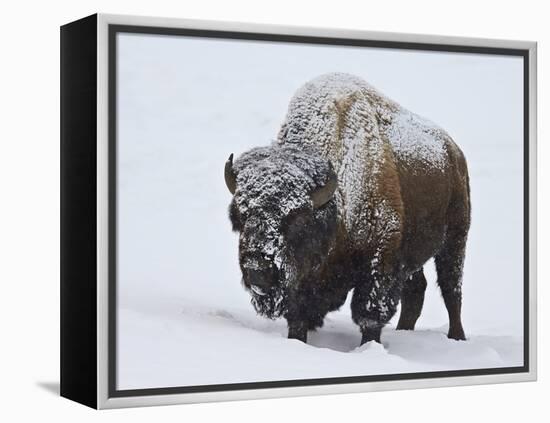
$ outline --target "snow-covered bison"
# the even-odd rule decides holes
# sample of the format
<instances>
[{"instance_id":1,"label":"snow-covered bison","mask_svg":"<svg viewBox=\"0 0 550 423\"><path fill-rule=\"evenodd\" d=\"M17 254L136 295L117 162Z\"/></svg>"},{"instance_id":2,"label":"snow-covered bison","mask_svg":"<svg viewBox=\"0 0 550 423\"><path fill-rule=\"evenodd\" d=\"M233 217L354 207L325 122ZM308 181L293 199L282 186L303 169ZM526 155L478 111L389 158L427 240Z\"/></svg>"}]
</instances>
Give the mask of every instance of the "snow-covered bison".
<instances>
[{"instance_id":1,"label":"snow-covered bison","mask_svg":"<svg viewBox=\"0 0 550 423\"><path fill-rule=\"evenodd\" d=\"M255 148L245 153L234 162L232 154L225 166L225 181L233 197L229 211L233 229L239 233L239 260L245 288L250 291L253 305L258 313L270 318L284 317L288 323L288 337L307 341L307 331L320 327L327 313L337 309L345 302L348 291L354 289L351 305L353 321L360 327L363 343L372 340L380 342L381 329L393 316L400 300L402 305L398 329L413 329L422 309L426 284L422 266L431 258L435 259L438 281L449 316L449 338L465 339L461 318L461 284L466 242L470 221L469 180L465 156L445 131L387 98L360 78L345 74L336 73L321 76L305 84L292 98L286 118L273 145Z\"/></svg>"}]
</instances>

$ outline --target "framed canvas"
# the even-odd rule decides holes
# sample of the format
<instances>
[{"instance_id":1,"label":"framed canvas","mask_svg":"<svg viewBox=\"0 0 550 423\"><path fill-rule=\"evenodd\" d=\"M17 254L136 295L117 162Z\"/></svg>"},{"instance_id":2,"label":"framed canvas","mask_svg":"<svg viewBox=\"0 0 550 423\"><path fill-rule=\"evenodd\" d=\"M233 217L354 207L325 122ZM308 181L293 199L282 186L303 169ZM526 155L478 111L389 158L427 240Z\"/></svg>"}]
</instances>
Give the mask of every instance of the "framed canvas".
<instances>
[{"instance_id":1,"label":"framed canvas","mask_svg":"<svg viewBox=\"0 0 550 423\"><path fill-rule=\"evenodd\" d=\"M536 379L536 43L530 42L462 38L96 14L61 27L61 395L95 408L103 408L523 381Z\"/></svg>"}]
</instances>

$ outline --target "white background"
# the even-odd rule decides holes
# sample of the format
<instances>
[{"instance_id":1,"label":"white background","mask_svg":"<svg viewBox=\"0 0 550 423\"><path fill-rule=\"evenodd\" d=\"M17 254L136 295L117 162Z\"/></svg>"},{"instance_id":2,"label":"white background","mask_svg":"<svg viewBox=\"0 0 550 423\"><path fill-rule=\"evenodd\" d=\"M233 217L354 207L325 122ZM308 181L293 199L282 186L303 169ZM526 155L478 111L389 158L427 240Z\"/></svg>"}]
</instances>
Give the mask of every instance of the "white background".
<instances>
[{"instance_id":1,"label":"white background","mask_svg":"<svg viewBox=\"0 0 550 423\"><path fill-rule=\"evenodd\" d=\"M70 421L88 421L97 419L109 421L141 421L177 419L269 422L302 419L314 421L346 421L352 419L446 421L482 420L501 421L522 420L541 421L547 413L548 368L545 362L546 340L544 333L548 317L545 307L547 270L543 265L549 252L545 235L549 225L541 218L539 222L539 302L540 306L539 323L539 379L537 383L378 393L112 411L97 413L54 396L58 381L59 233L59 25L95 12L124 13L192 18L275 23L372 30L535 40L539 42L539 187L548 184L548 172L545 168L548 150L544 143L548 130L543 118L547 107L545 71L548 63L545 47L550 38L542 2L526 1L513 3L464 1L455 3L421 1L381 2L316 1L311 3L294 1L260 2L230 1L173 2L158 0L154 2L83 1L79 2L23 2L3 7L1 96L3 105L1 171L3 202L1 221L2 247L1 281L4 288L1 307L2 335L1 361L2 418L12 422L35 419ZM547 200L539 188L539 216L549 213Z\"/></svg>"}]
</instances>

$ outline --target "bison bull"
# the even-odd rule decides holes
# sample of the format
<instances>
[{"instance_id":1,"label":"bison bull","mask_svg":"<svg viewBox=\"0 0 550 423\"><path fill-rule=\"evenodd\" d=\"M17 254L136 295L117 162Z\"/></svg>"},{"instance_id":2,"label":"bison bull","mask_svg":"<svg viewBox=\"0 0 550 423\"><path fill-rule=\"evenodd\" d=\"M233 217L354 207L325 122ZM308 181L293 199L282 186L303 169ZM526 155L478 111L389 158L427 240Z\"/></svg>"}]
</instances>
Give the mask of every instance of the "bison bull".
<instances>
[{"instance_id":1,"label":"bison bull","mask_svg":"<svg viewBox=\"0 0 550 423\"><path fill-rule=\"evenodd\" d=\"M381 328L392 318L401 300L401 312L397 329L413 329L422 309L426 284L422 266L431 258L435 259L439 285L449 316L449 338L460 340L465 338L461 320L461 281L470 216L469 179L464 154L445 131L387 98L361 79L347 74L330 74L316 78L300 88L291 100L286 118L273 145L251 149L233 162L232 154L225 166L225 181L233 197L229 210L233 230L239 232L239 261L245 288L250 292L253 305L258 313L270 318L284 317L288 323L288 337L307 342L307 331L320 327L327 313L337 309L345 302L348 292L354 290L351 305L353 321L360 327L363 343L372 340L380 342Z\"/></svg>"}]
</instances>

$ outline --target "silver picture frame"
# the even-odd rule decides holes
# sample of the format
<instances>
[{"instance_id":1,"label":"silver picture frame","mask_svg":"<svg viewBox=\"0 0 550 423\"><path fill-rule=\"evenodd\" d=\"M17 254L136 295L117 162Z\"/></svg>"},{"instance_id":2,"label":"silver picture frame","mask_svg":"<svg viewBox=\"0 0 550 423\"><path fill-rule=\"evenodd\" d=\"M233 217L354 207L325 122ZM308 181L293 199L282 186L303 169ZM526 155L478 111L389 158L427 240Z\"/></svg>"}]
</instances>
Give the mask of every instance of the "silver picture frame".
<instances>
[{"instance_id":1,"label":"silver picture frame","mask_svg":"<svg viewBox=\"0 0 550 423\"><path fill-rule=\"evenodd\" d=\"M91 149L95 156L95 166L89 169L95 186L90 186L88 207L96 207L89 213L93 222L75 219L70 223L64 223L64 203L69 216L74 199L69 188L63 189L64 178L71 178L70 169L62 178L62 385L61 395L98 409L252 399L425 388L532 381L537 378L537 288L536 284L537 228L536 202L537 166L537 46L536 42L363 31L358 30L317 28L120 15L98 14L62 27L62 102L74 85L67 83L63 89L63 79L77 78L63 68L63 55L68 66L77 54L72 52L69 39L78 39L96 52L95 69L91 69L93 95L89 101L95 101L95 121L89 123ZM504 373L500 369L484 372L473 371L434 377L394 377L381 380L293 383L210 389L184 390L174 388L117 392L112 382L116 364L113 355L113 346L116 342L112 319L113 277L112 225L113 217L111 206L114 201L110 175L117 170L113 167L113 106L116 102L112 64L116 54L114 44L117 31L136 31L142 33L180 34L184 31L216 32L220 34L239 34L247 39L299 39L305 42L314 39L321 43L345 40L362 45L366 43L381 43L389 47L438 51L480 52L492 50L513 51L524 58L525 83L524 87L525 187L525 264L525 367ZM75 256L74 247L85 240L69 240L67 233L79 225L87 225L88 230L95 230L94 248L86 258ZM67 287L83 259L96 271L79 283L95 285L75 291ZM62 159L69 165L76 153L68 147L65 154L63 137L70 138L71 131L62 129ZM83 317L75 317L74 303L87 299L93 304ZM84 366L89 370L89 377L79 382L76 369ZM62 106L62 128L73 125L69 112L64 115ZM78 333L84 328L92 328L84 344ZM72 353L87 357L84 361L71 360ZM68 98L66 108L75 108ZM86 24L85 35L78 31ZM78 348L93 349L83 351Z\"/></svg>"}]
</instances>

